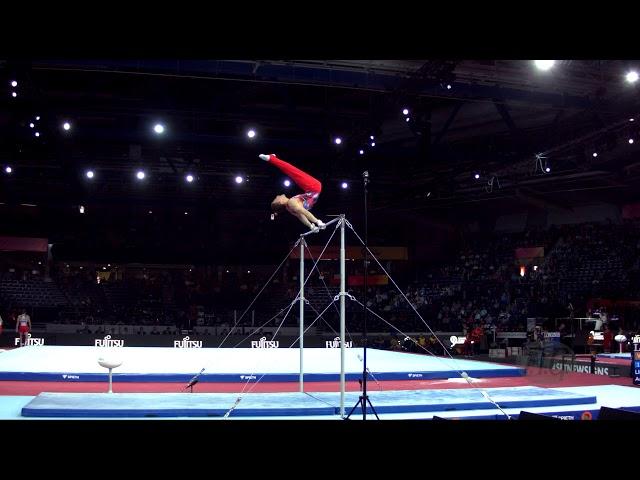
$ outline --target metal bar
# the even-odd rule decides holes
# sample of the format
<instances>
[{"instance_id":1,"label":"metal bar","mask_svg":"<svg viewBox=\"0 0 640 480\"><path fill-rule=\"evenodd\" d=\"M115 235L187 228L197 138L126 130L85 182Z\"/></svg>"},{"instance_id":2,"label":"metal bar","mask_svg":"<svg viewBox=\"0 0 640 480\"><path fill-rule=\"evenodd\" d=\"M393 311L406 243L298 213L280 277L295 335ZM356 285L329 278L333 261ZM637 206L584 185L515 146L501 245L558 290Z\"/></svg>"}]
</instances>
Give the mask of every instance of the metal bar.
<instances>
[{"instance_id":1,"label":"metal bar","mask_svg":"<svg viewBox=\"0 0 640 480\"><path fill-rule=\"evenodd\" d=\"M299 298L300 296L299 305L299 365L300 369L299 378L299 391L304 393L303 365L304 331L304 251L305 241L303 237L300 241L300 268L299 279L300 289Z\"/></svg>"},{"instance_id":2,"label":"metal bar","mask_svg":"<svg viewBox=\"0 0 640 480\"><path fill-rule=\"evenodd\" d=\"M336 217L336 218L326 223L325 225L328 226L340 220L341 217ZM300 235L300 237L304 237L311 234L315 233L319 233L317 232L309 231Z\"/></svg>"},{"instance_id":3,"label":"metal bar","mask_svg":"<svg viewBox=\"0 0 640 480\"><path fill-rule=\"evenodd\" d=\"M345 220L344 215L340 215L340 222L341 235L340 246L340 351L341 359L340 382L340 414L344 419L345 411L344 405L345 397L345 297L346 293L345 282L346 271L345 264Z\"/></svg>"}]
</instances>

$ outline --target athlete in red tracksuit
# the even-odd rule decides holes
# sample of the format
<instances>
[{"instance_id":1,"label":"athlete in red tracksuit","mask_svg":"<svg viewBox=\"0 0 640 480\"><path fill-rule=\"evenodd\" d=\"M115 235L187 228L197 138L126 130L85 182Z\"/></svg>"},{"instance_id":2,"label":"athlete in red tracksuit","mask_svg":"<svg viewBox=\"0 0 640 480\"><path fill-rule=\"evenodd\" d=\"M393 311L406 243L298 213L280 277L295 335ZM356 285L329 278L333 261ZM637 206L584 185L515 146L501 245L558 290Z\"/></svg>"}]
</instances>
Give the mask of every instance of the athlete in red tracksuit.
<instances>
[{"instance_id":1,"label":"athlete in red tracksuit","mask_svg":"<svg viewBox=\"0 0 640 480\"><path fill-rule=\"evenodd\" d=\"M16 326L16 332L18 332L20 336L20 347L27 345L28 336L31 328L31 320L29 316L24 309L21 314L17 317Z\"/></svg>"},{"instance_id":2,"label":"athlete in red tracksuit","mask_svg":"<svg viewBox=\"0 0 640 480\"><path fill-rule=\"evenodd\" d=\"M277 195L271 204L272 211L276 214L285 210L297 218L314 232L325 228L325 224L319 220L309 211L313 206L317 200L322 189L321 182L294 166L278 158L275 154L267 155L262 154L258 156L263 160L268 162L280 169L283 173L291 178L305 193L289 198L283 194Z\"/></svg>"}]
</instances>

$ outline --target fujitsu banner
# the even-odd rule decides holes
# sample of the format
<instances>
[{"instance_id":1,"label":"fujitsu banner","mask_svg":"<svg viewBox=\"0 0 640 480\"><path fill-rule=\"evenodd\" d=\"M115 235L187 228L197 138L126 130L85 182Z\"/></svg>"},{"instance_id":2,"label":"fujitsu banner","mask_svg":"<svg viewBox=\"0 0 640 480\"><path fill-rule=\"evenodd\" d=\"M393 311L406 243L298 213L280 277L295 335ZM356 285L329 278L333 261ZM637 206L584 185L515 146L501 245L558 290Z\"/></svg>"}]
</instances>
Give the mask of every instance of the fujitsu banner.
<instances>
[{"instance_id":1,"label":"fujitsu banner","mask_svg":"<svg viewBox=\"0 0 640 480\"><path fill-rule=\"evenodd\" d=\"M183 341L174 341L173 343L173 347L176 348L202 348L203 342L201 341L191 341L189 336L185 336L182 340Z\"/></svg>"},{"instance_id":2,"label":"fujitsu banner","mask_svg":"<svg viewBox=\"0 0 640 480\"><path fill-rule=\"evenodd\" d=\"M93 344L97 347L124 347L125 340L120 340L114 339L112 340L110 335L106 335L103 339L95 339Z\"/></svg>"},{"instance_id":3,"label":"fujitsu banner","mask_svg":"<svg viewBox=\"0 0 640 480\"><path fill-rule=\"evenodd\" d=\"M326 347L324 348L340 348L340 337L335 337L334 339L330 341L326 341ZM345 348L352 348L354 342L350 341L346 341L348 342L345 342Z\"/></svg>"},{"instance_id":4,"label":"fujitsu banner","mask_svg":"<svg viewBox=\"0 0 640 480\"><path fill-rule=\"evenodd\" d=\"M262 337L259 341L251 341L251 348L279 348L279 341L267 341L266 337Z\"/></svg>"},{"instance_id":5,"label":"fujitsu banner","mask_svg":"<svg viewBox=\"0 0 640 480\"><path fill-rule=\"evenodd\" d=\"M40 346L45 345L45 339L43 338L33 338L30 332L27 335L27 340L25 346ZM20 344L20 339L21 338L17 337L14 342L15 346Z\"/></svg>"}]
</instances>

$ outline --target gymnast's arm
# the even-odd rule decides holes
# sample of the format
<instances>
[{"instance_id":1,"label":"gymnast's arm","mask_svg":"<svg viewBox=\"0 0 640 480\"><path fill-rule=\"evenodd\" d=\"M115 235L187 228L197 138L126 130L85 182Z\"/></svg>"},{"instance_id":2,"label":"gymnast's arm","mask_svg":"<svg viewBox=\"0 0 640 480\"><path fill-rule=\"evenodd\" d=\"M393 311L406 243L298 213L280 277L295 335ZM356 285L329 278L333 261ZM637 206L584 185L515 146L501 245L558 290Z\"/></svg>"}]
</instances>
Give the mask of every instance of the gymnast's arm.
<instances>
[{"instance_id":1,"label":"gymnast's arm","mask_svg":"<svg viewBox=\"0 0 640 480\"><path fill-rule=\"evenodd\" d=\"M311 228L313 225L309 218L308 219L307 211L304 207L299 199L291 198L287 204L287 211L300 220L303 224L309 228Z\"/></svg>"}]
</instances>

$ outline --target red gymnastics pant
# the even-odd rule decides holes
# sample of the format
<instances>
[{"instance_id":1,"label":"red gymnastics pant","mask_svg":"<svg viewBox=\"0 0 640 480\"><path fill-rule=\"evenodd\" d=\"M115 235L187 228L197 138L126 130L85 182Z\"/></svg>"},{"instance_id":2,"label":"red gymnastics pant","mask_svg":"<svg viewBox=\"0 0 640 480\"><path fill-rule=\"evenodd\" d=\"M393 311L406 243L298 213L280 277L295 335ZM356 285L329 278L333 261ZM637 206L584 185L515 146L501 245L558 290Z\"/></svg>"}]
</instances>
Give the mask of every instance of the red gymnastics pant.
<instances>
[{"instance_id":1,"label":"red gymnastics pant","mask_svg":"<svg viewBox=\"0 0 640 480\"><path fill-rule=\"evenodd\" d=\"M318 194L321 192L322 188L321 182L313 177L294 166L278 158L274 155L270 155L269 162L279 168L282 172L288 176L302 189L307 193Z\"/></svg>"}]
</instances>

